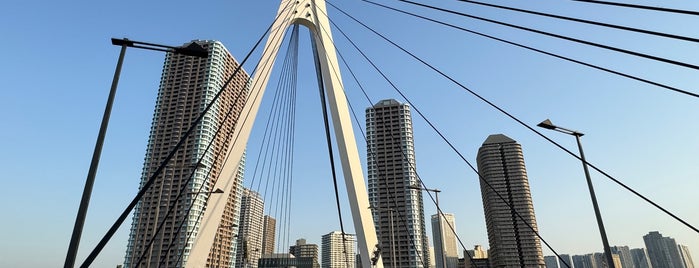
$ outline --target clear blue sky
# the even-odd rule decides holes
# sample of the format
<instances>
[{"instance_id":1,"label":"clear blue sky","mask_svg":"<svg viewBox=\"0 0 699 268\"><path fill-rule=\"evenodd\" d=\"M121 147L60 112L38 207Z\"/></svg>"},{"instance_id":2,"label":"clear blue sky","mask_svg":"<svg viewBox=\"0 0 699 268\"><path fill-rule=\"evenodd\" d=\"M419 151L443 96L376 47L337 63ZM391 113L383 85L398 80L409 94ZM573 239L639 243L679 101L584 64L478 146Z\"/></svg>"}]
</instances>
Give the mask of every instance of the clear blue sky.
<instances>
[{"instance_id":1,"label":"clear blue sky","mask_svg":"<svg viewBox=\"0 0 699 268\"><path fill-rule=\"evenodd\" d=\"M203 1L190 7L192 1L74 1L66 2L9 0L0 4L0 35L3 41L0 53L0 159L4 192L0 197L0 207L4 213L0 226L0 267L57 267L63 263L119 49L109 43L110 37L125 37L140 41L176 45L195 39L220 40L240 61L273 19L278 1ZM560 125L586 133L583 140L588 160L693 224L699 227L699 168L697 164L699 100L592 69L386 11L358 1L342 1L341 7L532 126L547 118ZM410 59L330 8L333 19L345 30L473 164L477 149L489 134L504 133L522 144L541 235L560 253L578 254L603 251L579 162ZM78 258L81 262L136 192L164 56L157 52L132 49L128 50ZM307 40L302 43L299 115L295 198L291 240L303 237L318 244L322 234L338 229L324 145L313 142L323 138L319 107ZM429 188L443 189L439 199L444 211L455 213L458 233L467 247L487 242L477 176L415 115L414 120L418 172ZM631 57L537 35L385 1L390 4L450 21L469 28L699 93L698 71ZM643 246L642 236L653 229L691 247L695 260L699 257L699 235L594 172L593 177L611 245ZM433 1L441 6L699 65L698 44L661 39L511 13L449 1ZM537 1L533 3L516 3L519 7L698 37L699 18L563 1ZM338 33L334 33L338 46L375 100L400 97L366 64ZM123 262L130 220L126 221L93 266L112 267ZM347 96L361 117L368 104L345 72ZM664 1L665 6L699 11L699 4L692 1ZM574 138L548 131L547 135L575 152ZM248 163L256 151L259 145L250 144ZM433 204L425 203L426 215L436 212ZM635 1L656 6L654 1ZM351 220L344 223L352 231Z\"/></svg>"}]
</instances>

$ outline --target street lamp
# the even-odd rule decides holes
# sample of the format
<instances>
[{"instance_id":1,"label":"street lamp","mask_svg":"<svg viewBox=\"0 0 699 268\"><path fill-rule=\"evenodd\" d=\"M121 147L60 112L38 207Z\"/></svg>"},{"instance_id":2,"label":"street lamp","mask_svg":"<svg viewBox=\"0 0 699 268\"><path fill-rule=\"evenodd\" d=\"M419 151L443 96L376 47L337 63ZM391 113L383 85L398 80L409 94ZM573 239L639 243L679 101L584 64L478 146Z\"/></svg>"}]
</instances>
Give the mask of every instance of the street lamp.
<instances>
[{"instance_id":1,"label":"street lamp","mask_svg":"<svg viewBox=\"0 0 699 268\"><path fill-rule=\"evenodd\" d=\"M74 227L65 263L63 268L73 268L74 266L80 240L88 207L96 173L99 162L108 124L116 91L126 49L128 47L140 48L144 49L169 52L204 58L208 57L208 53L204 48L193 42L189 45L185 47L177 47L148 43L130 40L125 38L121 39L112 38L111 41L113 45L121 46L121 49L104 113L98 135L86 181Z\"/></svg>"},{"instance_id":2,"label":"street lamp","mask_svg":"<svg viewBox=\"0 0 699 268\"><path fill-rule=\"evenodd\" d=\"M613 267L614 264L609 244L596 197L588 168L587 162L586 162L582 146L580 137L584 135L583 133L554 125L549 119L547 119L537 125L537 126L570 135L575 136L577 143L580 155L590 194L596 218L602 240L608 267Z\"/></svg>"},{"instance_id":3,"label":"street lamp","mask_svg":"<svg viewBox=\"0 0 699 268\"><path fill-rule=\"evenodd\" d=\"M378 211L388 211L389 213L389 222L390 222L389 226L390 238L391 250L392 268L396 268L396 260L397 254L395 246L395 242L394 225L393 212L396 210L393 208L384 208L372 206L370 206L369 209L375 209Z\"/></svg>"},{"instance_id":4,"label":"street lamp","mask_svg":"<svg viewBox=\"0 0 699 268\"><path fill-rule=\"evenodd\" d=\"M440 240L441 248L440 252L442 261L442 268L446 268L447 266L445 250L444 231L442 227L442 220L441 211L439 207L439 202L438 195L441 191L438 189L431 189L417 185L411 185L407 188L418 190L424 190L428 192L435 192L435 200L437 212L438 220L438 227L440 234Z\"/></svg>"}]
</instances>

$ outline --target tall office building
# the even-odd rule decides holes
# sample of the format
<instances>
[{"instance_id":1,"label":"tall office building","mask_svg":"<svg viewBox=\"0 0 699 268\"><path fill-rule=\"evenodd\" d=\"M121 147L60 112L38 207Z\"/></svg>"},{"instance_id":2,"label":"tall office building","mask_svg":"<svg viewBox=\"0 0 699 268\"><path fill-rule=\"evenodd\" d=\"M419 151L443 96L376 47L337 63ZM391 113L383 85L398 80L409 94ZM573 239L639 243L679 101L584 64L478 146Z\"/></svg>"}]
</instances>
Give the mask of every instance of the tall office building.
<instances>
[{"instance_id":1,"label":"tall office building","mask_svg":"<svg viewBox=\"0 0 699 268\"><path fill-rule=\"evenodd\" d=\"M546 268L559 268L559 266L557 256L544 256L544 260Z\"/></svg>"},{"instance_id":2,"label":"tall office building","mask_svg":"<svg viewBox=\"0 0 699 268\"><path fill-rule=\"evenodd\" d=\"M679 248L673 238L667 237L663 237L658 231L653 231L643 237L648 253L649 258L653 268L684 268L681 256L680 255Z\"/></svg>"},{"instance_id":3,"label":"tall office building","mask_svg":"<svg viewBox=\"0 0 699 268\"><path fill-rule=\"evenodd\" d=\"M573 261L570 255L568 254L560 254L559 265L562 268L573 268Z\"/></svg>"},{"instance_id":4,"label":"tall office building","mask_svg":"<svg viewBox=\"0 0 699 268\"><path fill-rule=\"evenodd\" d=\"M318 262L318 245L314 244L310 244L306 243L306 239L301 238L296 240L296 244L289 247L289 253L298 258L313 258L313 268L319 268L320 266Z\"/></svg>"},{"instance_id":5,"label":"tall office building","mask_svg":"<svg viewBox=\"0 0 699 268\"><path fill-rule=\"evenodd\" d=\"M619 256L622 268L634 268L633 258L632 258L630 250L628 246L612 246L614 247L610 247L612 254L616 254Z\"/></svg>"},{"instance_id":6,"label":"tall office building","mask_svg":"<svg viewBox=\"0 0 699 268\"><path fill-rule=\"evenodd\" d=\"M495 134L489 136L478 150L477 161L479 173L482 177L480 181L487 231L490 245L489 258L492 267L541 267L545 265L539 239L535 232L538 230L521 146L516 141L502 134Z\"/></svg>"},{"instance_id":7,"label":"tall office building","mask_svg":"<svg viewBox=\"0 0 699 268\"><path fill-rule=\"evenodd\" d=\"M678 245L681 257L682 257L683 263L685 267L686 268L693 268L695 267L691 256L689 248L685 245Z\"/></svg>"},{"instance_id":8,"label":"tall office building","mask_svg":"<svg viewBox=\"0 0 699 268\"><path fill-rule=\"evenodd\" d=\"M275 249L276 222L276 219L268 215L265 215L263 221L263 229L262 252L263 255L268 254L273 254Z\"/></svg>"},{"instance_id":9,"label":"tall office building","mask_svg":"<svg viewBox=\"0 0 699 268\"><path fill-rule=\"evenodd\" d=\"M596 253L593 253L594 260L596 264L596 267L601 268L607 268L605 267L614 268L622 268L621 258L618 254L612 253L612 261L613 261L612 265L608 265L607 263L607 259L604 253L598 253L600 252Z\"/></svg>"},{"instance_id":10,"label":"tall office building","mask_svg":"<svg viewBox=\"0 0 699 268\"><path fill-rule=\"evenodd\" d=\"M572 260L575 268L604 268L602 267L597 267L596 261L594 255L592 254L587 254L585 255L576 255L572 256Z\"/></svg>"},{"instance_id":11,"label":"tall office building","mask_svg":"<svg viewBox=\"0 0 699 268\"><path fill-rule=\"evenodd\" d=\"M458 254L456 240L456 236L452 230L456 230L455 223L454 214L444 213L443 217L441 217L441 224L439 221L439 214L435 214L431 216L432 229L432 233L434 241L435 259L436 268L457 268L458 262Z\"/></svg>"},{"instance_id":12,"label":"tall office building","mask_svg":"<svg viewBox=\"0 0 699 268\"><path fill-rule=\"evenodd\" d=\"M344 239L341 231L335 231L322 236L321 253L322 251L321 268L354 268L356 252L355 253L356 243L356 236L353 234L345 234Z\"/></svg>"},{"instance_id":13,"label":"tall office building","mask_svg":"<svg viewBox=\"0 0 699 268\"><path fill-rule=\"evenodd\" d=\"M630 250L634 265L635 268L650 268L652 267L650 261L648 257L647 250L644 248L636 248Z\"/></svg>"},{"instance_id":14,"label":"tall office building","mask_svg":"<svg viewBox=\"0 0 699 268\"><path fill-rule=\"evenodd\" d=\"M415 158L412 123L409 105L400 103L392 99L380 101L373 106L366 109L367 154L368 172L368 192L370 204L373 208L373 217L377 231L384 267L408 267L427 268L430 262L429 257L429 248L426 231L422 191L409 189L408 186L419 185L415 169L416 165Z\"/></svg>"},{"instance_id":15,"label":"tall office building","mask_svg":"<svg viewBox=\"0 0 699 268\"><path fill-rule=\"evenodd\" d=\"M242 195L240 213L241 213L239 230L236 239L237 247L235 267L238 268L257 267L258 261L262 254L263 224L264 201L260 194L252 190L245 188Z\"/></svg>"},{"instance_id":16,"label":"tall office building","mask_svg":"<svg viewBox=\"0 0 699 268\"><path fill-rule=\"evenodd\" d=\"M134 267L138 261L141 267L183 267L186 263L193 243L199 229L209 195L217 188L216 182L222 170L226 151L231 144L230 134L234 128L247 96L249 76L241 69L184 143L167 164L135 208L125 259L125 268ZM163 69L139 188L144 185L164 161L184 134L203 110L212 100L239 65L221 43L216 41L192 41L192 42L208 51L210 55L205 59L171 53L167 53ZM231 260L234 245L225 239L235 231L230 228L219 228L209 255L221 263L208 263L212 266L225 265ZM232 191L224 193L228 196L228 203L219 226L234 226L239 216L235 209L239 204L243 165L241 164ZM186 194L175 203L182 188ZM164 224L160 232L155 233L159 224Z\"/></svg>"}]
</instances>

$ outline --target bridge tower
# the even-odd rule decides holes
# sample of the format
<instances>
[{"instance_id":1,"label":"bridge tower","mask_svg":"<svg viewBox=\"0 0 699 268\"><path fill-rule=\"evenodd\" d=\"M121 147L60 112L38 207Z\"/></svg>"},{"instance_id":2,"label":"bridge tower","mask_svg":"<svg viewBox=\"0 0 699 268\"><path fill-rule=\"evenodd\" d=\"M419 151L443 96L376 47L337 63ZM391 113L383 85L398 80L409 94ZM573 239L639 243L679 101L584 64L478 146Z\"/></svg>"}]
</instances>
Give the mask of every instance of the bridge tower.
<instances>
[{"instance_id":1,"label":"bridge tower","mask_svg":"<svg viewBox=\"0 0 699 268\"><path fill-rule=\"evenodd\" d=\"M318 73L327 95L347 191L363 267L379 267L383 267L381 256L374 266L371 260L377 249L377 238L374 224L371 214L366 187L351 120L344 92L336 53L331 33L324 0L282 0L274 23L272 27L256 72L253 78L250 96L241 113L248 116L239 120L233 134L239 140L228 149L229 157L224 165L216 186L229 192L233 186L233 175L244 151L271 72L286 31L291 25L298 24L305 26L310 30L316 62L319 67ZM201 227L190 252L186 267L205 267L207 258L226 203L226 195L211 195L201 223Z\"/></svg>"}]
</instances>

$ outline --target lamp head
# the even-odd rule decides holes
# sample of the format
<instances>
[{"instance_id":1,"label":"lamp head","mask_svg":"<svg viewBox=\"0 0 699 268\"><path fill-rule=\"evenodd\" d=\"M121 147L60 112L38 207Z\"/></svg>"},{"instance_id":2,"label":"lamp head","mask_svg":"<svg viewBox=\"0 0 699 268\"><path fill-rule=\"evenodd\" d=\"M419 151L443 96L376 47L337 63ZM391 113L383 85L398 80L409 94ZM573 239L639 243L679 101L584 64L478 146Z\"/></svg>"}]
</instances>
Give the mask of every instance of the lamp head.
<instances>
[{"instance_id":1,"label":"lamp head","mask_svg":"<svg viewBox=\"0 0 699 268\"><path fill-rule=\"evenodd\" d=\"M554 130L558 128L557 126L553 125L551 121L548 118L537 125L539 127L541 127L547 129Z\"/></svg>"}]
</instances>

